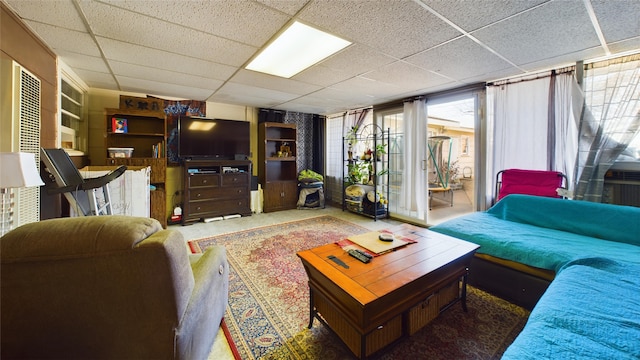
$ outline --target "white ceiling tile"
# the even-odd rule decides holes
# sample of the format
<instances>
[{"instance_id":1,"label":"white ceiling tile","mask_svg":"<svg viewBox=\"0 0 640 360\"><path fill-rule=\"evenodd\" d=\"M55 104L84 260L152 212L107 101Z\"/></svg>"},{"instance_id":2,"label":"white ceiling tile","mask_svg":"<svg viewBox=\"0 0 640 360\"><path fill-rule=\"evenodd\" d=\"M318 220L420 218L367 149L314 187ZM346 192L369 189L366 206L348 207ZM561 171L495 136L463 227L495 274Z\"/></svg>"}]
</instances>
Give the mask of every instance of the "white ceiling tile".
<instances>
[{"instance_id":1,"label":"white ceiling tile","mask_svg":"<svg viewBox=\"0 0 640 360\"><path fill-rule=\"evenodd\" d=\"M110 64L113 71L116 76L122 76L141 79L153 79L160 80L164 83L176 84L186 86L192 86L197 88L206 89L211 93L222 85L224 81L199 76L191 75L179 72L171 71L121 62L111 61Z\"/></svg>"},{"instance_id":2,"label":"white ceiling tile","mask_svg":"<svg viewBox=\"0 0 640 360\"><path fill-rule=\"evenodd\" d=\"M3 0L11 8L18 13L23 20L31 20L38 23L49 24L71 30L82 31L86 31L84 23L76 10L72 0L57 0L53 1L31 0Z\"/></svg>"},{"instance_id":3,"label":"white ceiling tile","mask_svg":"<svg viewBox=\"0 0 640 360\"><path fill-rule=\"evenodd\" d=\"M295 75L292 79L293 79L307 83L325 87L332 85L355 76L351 74L338 69L331 69L320 64L314 66Z\"/></svg>"},{"instance_id":4,"label":"white ceiling tile","mask_svg":"<svg viewBox=\"0 0 640 360\"><path fill-rule=\"evenodd\" d=\"M100 72L81 69L74 69L74 71L77 75L81 77L84 82L90 87L104 89L119 90L118 85L115 79L111 74L107 73Z\"/></svg>"},{"instance_id":5,"label":"white ceiling tile","mask_svg":"<svg viewBox=\"0 0 640 360\"><path fill-rule=\"evenodd\" d=\"M161 97L170 97L204 101L211 95L211 90L207 89L202 89L191 86L184 86L156 81L146 80L133 78L122 76L117 76L117 80L122 91L128 91L141 93ZM153 89L153 91L149 93L149 89Z\"/></svg>"},{"instance_id":6,"label":"white ceiling tile","mask_svg":"<svg viewBox=\"0 0 640 360\"><path fill-rule=\"evenodd\" d=\"M258 2L289 15L295 15L309 0L255 0Z\"/></svg>"},{"instance_id":7,"label":"white ceiling tile","mask_svg":"<svg viewBox=\"0 0 640 360\"><path fill-rule=\"evenodd\" d=\"M373 96L343 88L338 88L328 87L330 88L325 88L313 94L318 98L326 98L330 103L335 102L346 104L347 103L352 103L357 106L352 107L356 108L370 105L374 103L375 97Z\"/></svg>"},{"instance_id":8,"label":"white ceiling tile","mask_svg":"<svg viewBox=\"0 0 640 360\"><path fill-rule=\"evenodd\" d=\"M140 14L127 11L114 11L114 7L100 3L93 2L82 5L92 26L94 33L99 36L156 49L224 64L238 66L243 64L256 52L257 48L230 40ZM158 33L157 29L162 29L162 34Z\"/></svg>"},{"instance_id":9,"label":"white ceiling tile","mask_svg":"<svg viewBox=\"0 0 640 360\"><path fill-rule=\"evenodd\" d=\"M348 47L342 51L332 56L321 62L321 65L331 69L338 70L349 75L350 77L358 75L380 68L397 60L397 59L384 54L369 47L357 43Z\"/></svg>"},{"instance_id":10,"label":"white ceiling tile","mask_svg":"<svg viewBox=\"0 0 640 360\"><path fill-rule=\"evenodd\" d=\"M415 54L461 34L457 31L413 1L381 1L353 0L332 2L320 1L314 1L307 5L299 14L300 19L315 25L347 40L358 42L378 50L388 55L400 58Z\"/></svg>"},{"instance_id":11,"label":"white ceiling tile","mask_svg":"<svg viewBox=\"0 0 640 360\"><path fill-rule=\"evenodd\" d=\"M85 70L98 72L105 73L109 73L109 69L106 64L106 63L102 57L89 56L75 53L67 51L62 50L58 51L58 55L63 62L75 70Z\"/></svg>"},{"instance_id":12,"label":"white ceiling tile","mask_svg":"<svg viewBox=\"0 0 640 360\"><path fill-rule=\"evenodd\" d=\"M28 21L27 23L33 30L37 32L52 50L56 51L65 51L72 52L83 55L87 55L97 57L101 56L100 50L95 42L88 33L63 28L38 22Z\"/></svg>"},{"instance_id":13,"label":"white ceiling tile","mask_svg":"<svg viewBox=\"0 0 640 360\"><path fill-rule=\"evenodd\" d=\"M222 37L256 47L260 47L291 18L287 15L256 2L231 0L191 0L181 3L177 6L175 2L169 1L143 0L104 0L106 3L136 12L143 13L168 22Z\"/></svg>"},{"instance_id":14,"label":"white ceiling tile","mask_svg":"<svg viewBox=\"0 0 640 360\"><path fill-rule=\"evenodd\" d=\"M451 80L439 75L403 61L397 61L382 68L363 75L369 78L389 84L395 85L408 91L415 89L420 89L451 82Z\"/></svg>"},{"instance_id":15,"label":"white ceiling tile","mask_svg":"<svg viewBox=\"0 0 640 360\"><path fill-rule=\"evenodd\" d=\"M330 88L344 91L357 93L366 97L373 99L386 96L390 94L397 93L400 87L383 81L379 81L375 79L359 76L357 77L351 78L331 86Z\"/></svg>"},{"instance_id":16,"label":"white ceiling tile","mask_svg":"<svg viewBox=\"0 0 640 360\"><path fill-rule=\"evenodd\" d=\"M239 83L228 82L218 89L214 95L217 97L232 94L240 94L256 98L273 99L275 103L285 102L300 96L298 95L276 90L262 88Z\"/></svg>"},{"instance_id":17,"label":"white ceiling tile","mask_svg":"<svg viewBox=\"0 0 640 360\"><path fill-rule=\"evenodd\" d=\"M416 55L409 57L405 61L420 67L443 75L456 80L463 81L468 78L480 76L504 69L508 69L514 71L512 65L497 56L467 37L462 37L458 39Z\"/></svg>"},{"instance_id":18,"label":"white ceiling tile","mask_svg":"<svg viewBox=\"0 0 640 360\"><path fill-rule=\"evenodd\" d=\"M616 1L608 0L591 0L592 6L596 15L604 36L607 42L615 42L632 38L637 37L640 32L640 1L634 0L620 0ZM615 4L618 2L622 2L622 4Z\"/></svg>"},{"instance_id":19,"label":"white ceiling tile","mask_svg":"<svg viewBox=\"0 0 640 360\"><path fill-rule=\"evenodd\" d=\"M280 104L280 101L276 101L267 97L262 97L249 95L241 93L231 92L225 92L223 93L217 93L209 97L207 101L217 102L222 103L256 107L263 108L272 108ZM267 96L266 92L264 95Z\"/></svg>"},{"instance_id":20,"label":"white ceiling tile","mask_svg":"<svg viewBox=\"0 0 640 360\"><path fill-rule=\"evenodd\" d=\"M235 74L230 80L230 81L235 83L259 87L264 89L279 90L285 89L289 93L301 95L316 91L321 88L318 86L290 79L283 78L258 72L242 69Z\"/></svg>"},{"instance_id":21,"label":"white ceiling tile","mask_svg":"<svg viewBox=\"0 0 640 360\"><path fill-rule=\"evenodd\" d=\"M440 0L420 0L425 4L464 30L470 32L508 17L546 2L549 0L519 0L485 1L451 0L444 1Z\"/></svg>"},{"instance_id":22,"label":"white ceiling tile","mask_svg":"<svg viewBox=\"0 0 640 360\"><path fill-rule=\"evenodd\" d=\"M526 64L547 58L579 51L599 46L598 38L592 26L587 12L582 1L557 1L548 3L537 8L475 32L472 35L509 60L517 64Z\"/></svg>"},{"instance_id":23,"label":"white ceiling tile","mask_svg":"<svg viewBox=\"0 0 640 360\"><path fill-rule=\"evenodd\" d=\"M168 70L181 71L188 74L202 76L213 79L226 80L234 73L235 68L230 66L189 57L172 53L166 53L160 50L152 49L119 41L103 38L98 38L98 41L108 60L113 60Z\"/></svg>"}]
</instances>

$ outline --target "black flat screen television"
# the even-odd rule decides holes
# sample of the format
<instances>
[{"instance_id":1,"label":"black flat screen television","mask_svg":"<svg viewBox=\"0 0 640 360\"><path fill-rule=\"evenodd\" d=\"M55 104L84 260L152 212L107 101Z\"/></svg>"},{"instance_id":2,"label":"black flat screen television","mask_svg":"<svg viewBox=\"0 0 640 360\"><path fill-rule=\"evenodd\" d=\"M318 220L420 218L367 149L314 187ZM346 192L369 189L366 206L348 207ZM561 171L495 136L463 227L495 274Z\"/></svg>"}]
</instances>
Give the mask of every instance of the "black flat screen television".
<instances>
[{"instance_id":1,"label":"black flat screen television","mask_svg":"<svg viewBox=\"0 0 640 360\"><path fill-rule=\"evenodd\" d=\"M191 159L216 160L232 160L236 159L236 154L244 158L250 154L250 123L245 121L241 121L217 119L211 119L195 117L183 117L178 118L178 155L181 160Z\"/></svg>"}]
</instances>

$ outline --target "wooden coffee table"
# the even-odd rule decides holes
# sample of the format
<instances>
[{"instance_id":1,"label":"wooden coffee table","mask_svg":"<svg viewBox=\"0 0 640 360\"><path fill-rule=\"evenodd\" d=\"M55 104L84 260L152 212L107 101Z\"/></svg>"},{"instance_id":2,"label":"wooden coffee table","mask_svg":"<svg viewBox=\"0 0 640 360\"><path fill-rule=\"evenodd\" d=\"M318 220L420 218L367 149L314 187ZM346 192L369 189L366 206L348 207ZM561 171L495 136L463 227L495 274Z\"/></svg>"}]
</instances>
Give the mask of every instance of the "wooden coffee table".
<instances>
[{"instance_id":1,"label":"wooden coffee table","mask_svg":"<svg viewBox=\"0 0 640 360\"><path fill-rule=\"evenodd\" d=\"M364 359L402 338L413 334L449 307L459 301L466 312L466 280L470 263L478 245L407 224L403 224L387 229L395 234L418 241L376 257L370 262L365 264L350 256L339 246L334 243L298 252L309 278L310 298L310 329L315 318L330 327L342 340L357 358ZM331 260L328 256L335 256L344 263L347 268Z\"/></svg>"}]
</instances>

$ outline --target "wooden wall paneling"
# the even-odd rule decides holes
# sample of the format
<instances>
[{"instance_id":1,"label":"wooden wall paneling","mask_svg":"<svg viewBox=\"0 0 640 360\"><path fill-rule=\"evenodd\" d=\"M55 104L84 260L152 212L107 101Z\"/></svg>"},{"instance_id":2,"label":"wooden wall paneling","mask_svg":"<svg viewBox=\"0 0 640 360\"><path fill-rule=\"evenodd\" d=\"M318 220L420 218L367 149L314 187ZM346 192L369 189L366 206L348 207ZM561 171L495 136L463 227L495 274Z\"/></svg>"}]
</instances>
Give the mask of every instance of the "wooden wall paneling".
<instances>
[{"instance_id":1,"label":"wooden wall paneling","mask_svg":"<svg viewBox=\"0 0 640 360\"><path fill-rule=\"evenodd\" d=\"M0 50L2 54L3 60L14 60L35 76L41 80L41 125L40 139L42 147L55 147L57 138L58 120L58 82L57 57L53 51L34 34L28 28L4 3L0 1ZM59 195L51 196L41 192L40 203L40 219L61 217L61 200ZM11 117L3 117L2 121L11 121Z\"/></svg>"}]
</instances>

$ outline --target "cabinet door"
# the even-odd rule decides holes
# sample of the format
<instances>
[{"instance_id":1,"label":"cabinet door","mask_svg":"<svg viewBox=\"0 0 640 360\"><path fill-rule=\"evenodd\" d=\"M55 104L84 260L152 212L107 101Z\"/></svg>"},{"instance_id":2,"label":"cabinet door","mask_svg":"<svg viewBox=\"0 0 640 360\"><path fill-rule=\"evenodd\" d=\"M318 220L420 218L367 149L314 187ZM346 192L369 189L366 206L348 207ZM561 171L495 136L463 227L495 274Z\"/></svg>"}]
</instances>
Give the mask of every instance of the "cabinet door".
<instances>
[{"instance_id":1,"label":"cabinet door","mask_svg":"<svg viewBox=\"0 0 640 360\"><path fill-rule=\"evenodd\" d=\"M294 208L297 206L298 194L298 186L297 182L283 182L282 189L283 192L282 203L283 208Z\"/></svg>"},{"instance_id":2,"label":"cabinet door","mask_svg":"<svg viewBox=\"0 0 640 360\"><path fill-rule=\"evenodd\" d=\"M298 198L297 186L297 182L287 181L281 182L269 182L263 191L264 199L264 211L266 212L289 209L294 209L296 206Z\"/></svg>"},{"instance_id":3,"label":"cabinet door","mask_svg":"<svg viewBox=\"0 0 640 360\"><path fill-rule=\"evenodd\" d=\"M263 209L266 212L272 211L279 210L281 206L282 192L282 186L278 181L273 183L268 183L265 187L263 191L264 200Z\"/></svg>"}]
</instances>

